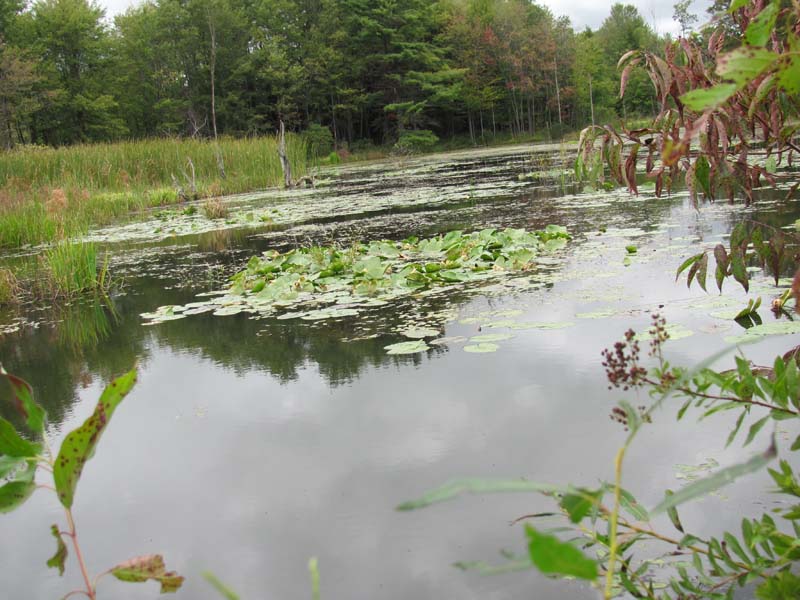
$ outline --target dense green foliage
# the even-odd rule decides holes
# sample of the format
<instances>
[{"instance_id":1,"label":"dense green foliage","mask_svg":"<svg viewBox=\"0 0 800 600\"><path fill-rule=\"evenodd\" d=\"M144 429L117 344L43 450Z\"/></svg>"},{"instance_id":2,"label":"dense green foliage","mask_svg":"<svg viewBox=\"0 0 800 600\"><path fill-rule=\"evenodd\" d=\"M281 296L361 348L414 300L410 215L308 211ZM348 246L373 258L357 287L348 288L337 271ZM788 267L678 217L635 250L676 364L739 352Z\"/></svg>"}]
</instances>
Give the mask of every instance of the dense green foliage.
<instances>
[{"instance_id":1,"label":"dense green foliage","mask_svg":"<svg viewBox=\"0 0 800 600\"><path fill-rule=\"evenodd\" d=\"M29 143L52 145L169 135L257 135L274 132L280 119L294 132L320 126L328 128L338 146L363 140L392 145L407 130L431 130L439 139L469 133L474 141L501 133L558 135L565 130L617 115L651 114L655 107L653 90L643 71L635 75L623 102L617 98L614 82L618 57L630 49L657 51L662 44L634 7L617 3L598 31L574 32L567 17L555 17L548 9L528 0L256 0L152 0L135 6L109 24L98 5L87 0L4 1L0 6L0 147Z\"/></svg>"}]
</instances>

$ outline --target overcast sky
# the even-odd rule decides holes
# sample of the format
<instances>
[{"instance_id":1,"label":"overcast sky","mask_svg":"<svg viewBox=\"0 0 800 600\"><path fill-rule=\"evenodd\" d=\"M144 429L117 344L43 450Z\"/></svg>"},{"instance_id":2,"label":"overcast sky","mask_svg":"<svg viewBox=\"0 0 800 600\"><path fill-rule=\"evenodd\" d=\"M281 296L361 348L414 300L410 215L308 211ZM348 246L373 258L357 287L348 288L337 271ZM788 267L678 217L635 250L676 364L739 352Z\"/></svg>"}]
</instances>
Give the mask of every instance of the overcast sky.
<instances>
[{"instance_id":1,"label":"overcast sky","mask_svg":"<svg viewBox=\"0 0 800 600\"><path fill-rule=\"evenodd\" d=\"M581 30L587 26L596 29L610 12L610 8L614 2L598 0L538 0L538 4L548 6L556 16L564 15L568 16L576 30ZM674 0L621 0L627 4L633 4L638 8L640 13L651 26L660 34L668 33L677 34L679 29L678 25L672 19ZM138 4L140 0L99 0L100 5L105 7L108 19L113 19L114 15L124 12L130 6ZM705 9L710 4L710 0L695 0L690 10L699 15L701 24L705 22Z\"/></svg>"}]
</instances>

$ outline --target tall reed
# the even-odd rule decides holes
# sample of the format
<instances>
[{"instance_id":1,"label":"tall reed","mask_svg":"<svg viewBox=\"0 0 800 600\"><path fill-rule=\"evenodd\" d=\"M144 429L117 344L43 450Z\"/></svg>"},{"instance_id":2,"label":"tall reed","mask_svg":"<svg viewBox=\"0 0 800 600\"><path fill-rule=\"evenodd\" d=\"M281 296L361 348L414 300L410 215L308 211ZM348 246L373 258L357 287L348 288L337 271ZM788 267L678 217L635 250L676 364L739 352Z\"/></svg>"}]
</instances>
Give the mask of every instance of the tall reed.
<instances>
[{"instance_id":1,"label":"tall reed","mask_svg":"<svg viewBox=\"0 0 800 600\"><path fill-rule=\"evenodd\" d=\"M218 142L190 139L158 139L57 148L27 147L0 153L0 247L15 247L55 240L84 231L88 227L107 223L131 212L182 201L174 183L185 190L194 189L199 197L245 192L278 185L283 181L275 137L236 139L222 137ZM307 152L301 136L288 135L287 148L294 175L301 176L307 171ZM218 155L224 164L225 176L219 170Z\"/></svg>"}]
</instances>

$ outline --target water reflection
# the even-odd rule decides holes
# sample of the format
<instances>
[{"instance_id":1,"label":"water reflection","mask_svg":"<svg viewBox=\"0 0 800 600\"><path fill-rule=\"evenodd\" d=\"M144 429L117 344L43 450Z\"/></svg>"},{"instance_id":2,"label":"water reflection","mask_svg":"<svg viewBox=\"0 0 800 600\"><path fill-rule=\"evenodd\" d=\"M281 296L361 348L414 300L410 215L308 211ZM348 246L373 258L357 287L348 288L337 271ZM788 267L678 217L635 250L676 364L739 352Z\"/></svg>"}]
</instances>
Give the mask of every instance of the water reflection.
<instances>
[{"instance_id":1,"label":"water reflection","mask_svg":"<svg viewBox=\"0 0 800 600\"><path fill-rule=\"evenodd\" d=\"M347 215L281 230L189 236L150 246L122 246L113 266L129 277L124 293L113 298L113 311L94 305L69 307L64 315L33 316L42 324L0 340L0 358L7 369L31 380L53 421L67 431L87 416L105 382L139 362L141 380L121 409L81 484L76 506L84 543L98 570L137 553L164 551L170 565L189 576L182 598L215 598L198 574L209 567L246 597L299 597L306 588L306 560L319 555L325 598L535 597L539 600L594 596L591 591L524 573L488 579L447 569L456 560L490 560L501 547L524 552L523 533L506 525L512 518L551 507L539 497L471 498L411 515L394 513L393 506L454 476L522 476L555 483L592 482L609 475L612 456L622 436L606 415L616 396L606 392L598 356L627 326L646 327L651 311L663 305L669 319L685 324L695 335L668 350L678 363L699 360L723 345L721 331L703 332L702 327L722 324L696 305L713 297L674 283L675 263L694 250L697 239L712 245L724 237L743 212L721 203L696 212L681 199L632 198L624 194L574 194L545 181L469 199L472 181L510 181L530 166L529 157L495 155L450 166L414 161L396 172L383 166L346 170L328 193L361 197L403 185L431 194L449 185L452 199L440 205L425 201L360 217ZM313 323L201 315L144 328L139 315L162 305L190 303L196 293L215 289L252 254L274 246L282 251L300 244L427 235L452 228L515 227L540 228L551 222L568 225L575 238L564 253L549 258L536 274L542 284L494 298L465 291L382 308L369 318ZM42 565L52 541L46 525L58 518L55 506L38 494L26 509L0 520L0 536L28 542L1 550L0 588L10 597L58 597L71 587ZM671 415L659 419L630 462L629 477L647 505L672 477L674 463L692 464L716 451L725 423L683 424L678 445ZM413 357L387 357L383 346L399 340L394 330L413 311L441 315L444 335L466 337L497 331L511 334L496 354L470 355L456 342ZM795 204L748 209L746 213L779 223L798 217ZM573 323L563 330L485 328L488 321ZM685 522L729 525L700 502L681 513ZM108 597L146 598L153 590L109 582ZM756 363L769 356L775 346L751 351ZM636 257L626 257L626 246L638 247ZM602 320L584 316L608 311ZM740 459L737 448L727 458Z\"/></svg>"}]
</instances>

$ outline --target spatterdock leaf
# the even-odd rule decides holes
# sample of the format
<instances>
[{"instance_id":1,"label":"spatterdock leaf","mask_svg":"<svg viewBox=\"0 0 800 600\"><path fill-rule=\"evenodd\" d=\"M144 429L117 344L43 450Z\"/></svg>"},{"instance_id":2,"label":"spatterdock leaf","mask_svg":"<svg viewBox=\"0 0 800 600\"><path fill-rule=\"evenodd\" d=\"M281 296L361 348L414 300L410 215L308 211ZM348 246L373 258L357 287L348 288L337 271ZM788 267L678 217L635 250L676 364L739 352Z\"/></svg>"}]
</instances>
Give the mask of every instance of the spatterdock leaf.
<instances>
[{"instance_id":1,"label":"spatterdock leaf","mask_svg":"<svg viewBox=\"0 0 800 600\"><path fill-rule=\"evenodd\" d=\"M755 456L746 462L723 469L710 476L691 483L672 495L667 495L664 500L650 511L652 515L656 515L686 502L708 494L731 483L741 476L751 473L760 469L777 456L774 438L769 448L764 452Z\"/></svg>"},{"instance_id":2,"label":"spatterdock leaf","mask_svg":"<svg viewBox=\"0 0 800 600\"><path fill-rule=\"evenodd\" d=\"M542 533L529 525L526 525L526 532L529 542L529 552L532 563L543 573L570 576L588 580L593 580L597 578L598 572L597 562L584 555L580 550L570 543L564 542L554 536Z\"/></svg>"},{"instance_id":3,"label":"spatterdock leaf","mask_svg":"<svg viewBox=\"0 0 800 600\"><path fill-rule=\"evenodd\" d=\"M54 466L54 479L59 499L66 508L71 508L76 487L85 464L91 457L116 408L136 382L136 370L131 371L113 381L103 392L93 414L77 429L69 433L63 441Z\"/></svg>"},{"instance_id":4,"label":"spatterdock leaf","mask_svg":"<svg viewBox=\"0 0 800 600\"><path fill-rule=\"evenodd\" d=\"M158 581L161 585L160 593L172 593L178 590L182 585L184 578L173 571L167 571L163 557L159 555L145 555L128 560L113 567L110 571L118 580L129 582L145 582L149 580Z\"/></svg>"},{"instance_id":5,"label":"spatterdock leaf","mask_svg":"<svg viewBox=\"0 0 800 600\"><path fill-rule=\"evenodd\" d=\"M396 509L402 511L408 511L423 508L435 503L450 500L463 493L490 493L513 492L543 493L547 494L558 493L572 493L575 489L528 481L520 479L506 480L476 479L458 479L449 482L440 487L426 493L418 499L402 503Z\"/></svg>"},{"instance_id":6,"label":"spatterdock leaf","mask_svg":"<svg viewBox=\"0 0 800 600\"><path fill-rule=\"evenodd\" d=\"M43 408L33 400L33 389L25 380L10 374L0 367L0 399L15 408L25 420L26 424L34 434L43 434L45 413Z\"/></svg>"},{"instance_id":7,"label":"spatterdock leaf","mask_svg":"<svg viewBox=\"0 0 800 600\"><path fill-rule=\"evenodd\" d=\"M57 543L57 548L55 553L46 563L49 568L58 568L60 577L64 575L65 563L68 553L67 547L63 540L61 534L57 525L53 524L51 527L51 532Z\"/></svg>"}]
</instances>

